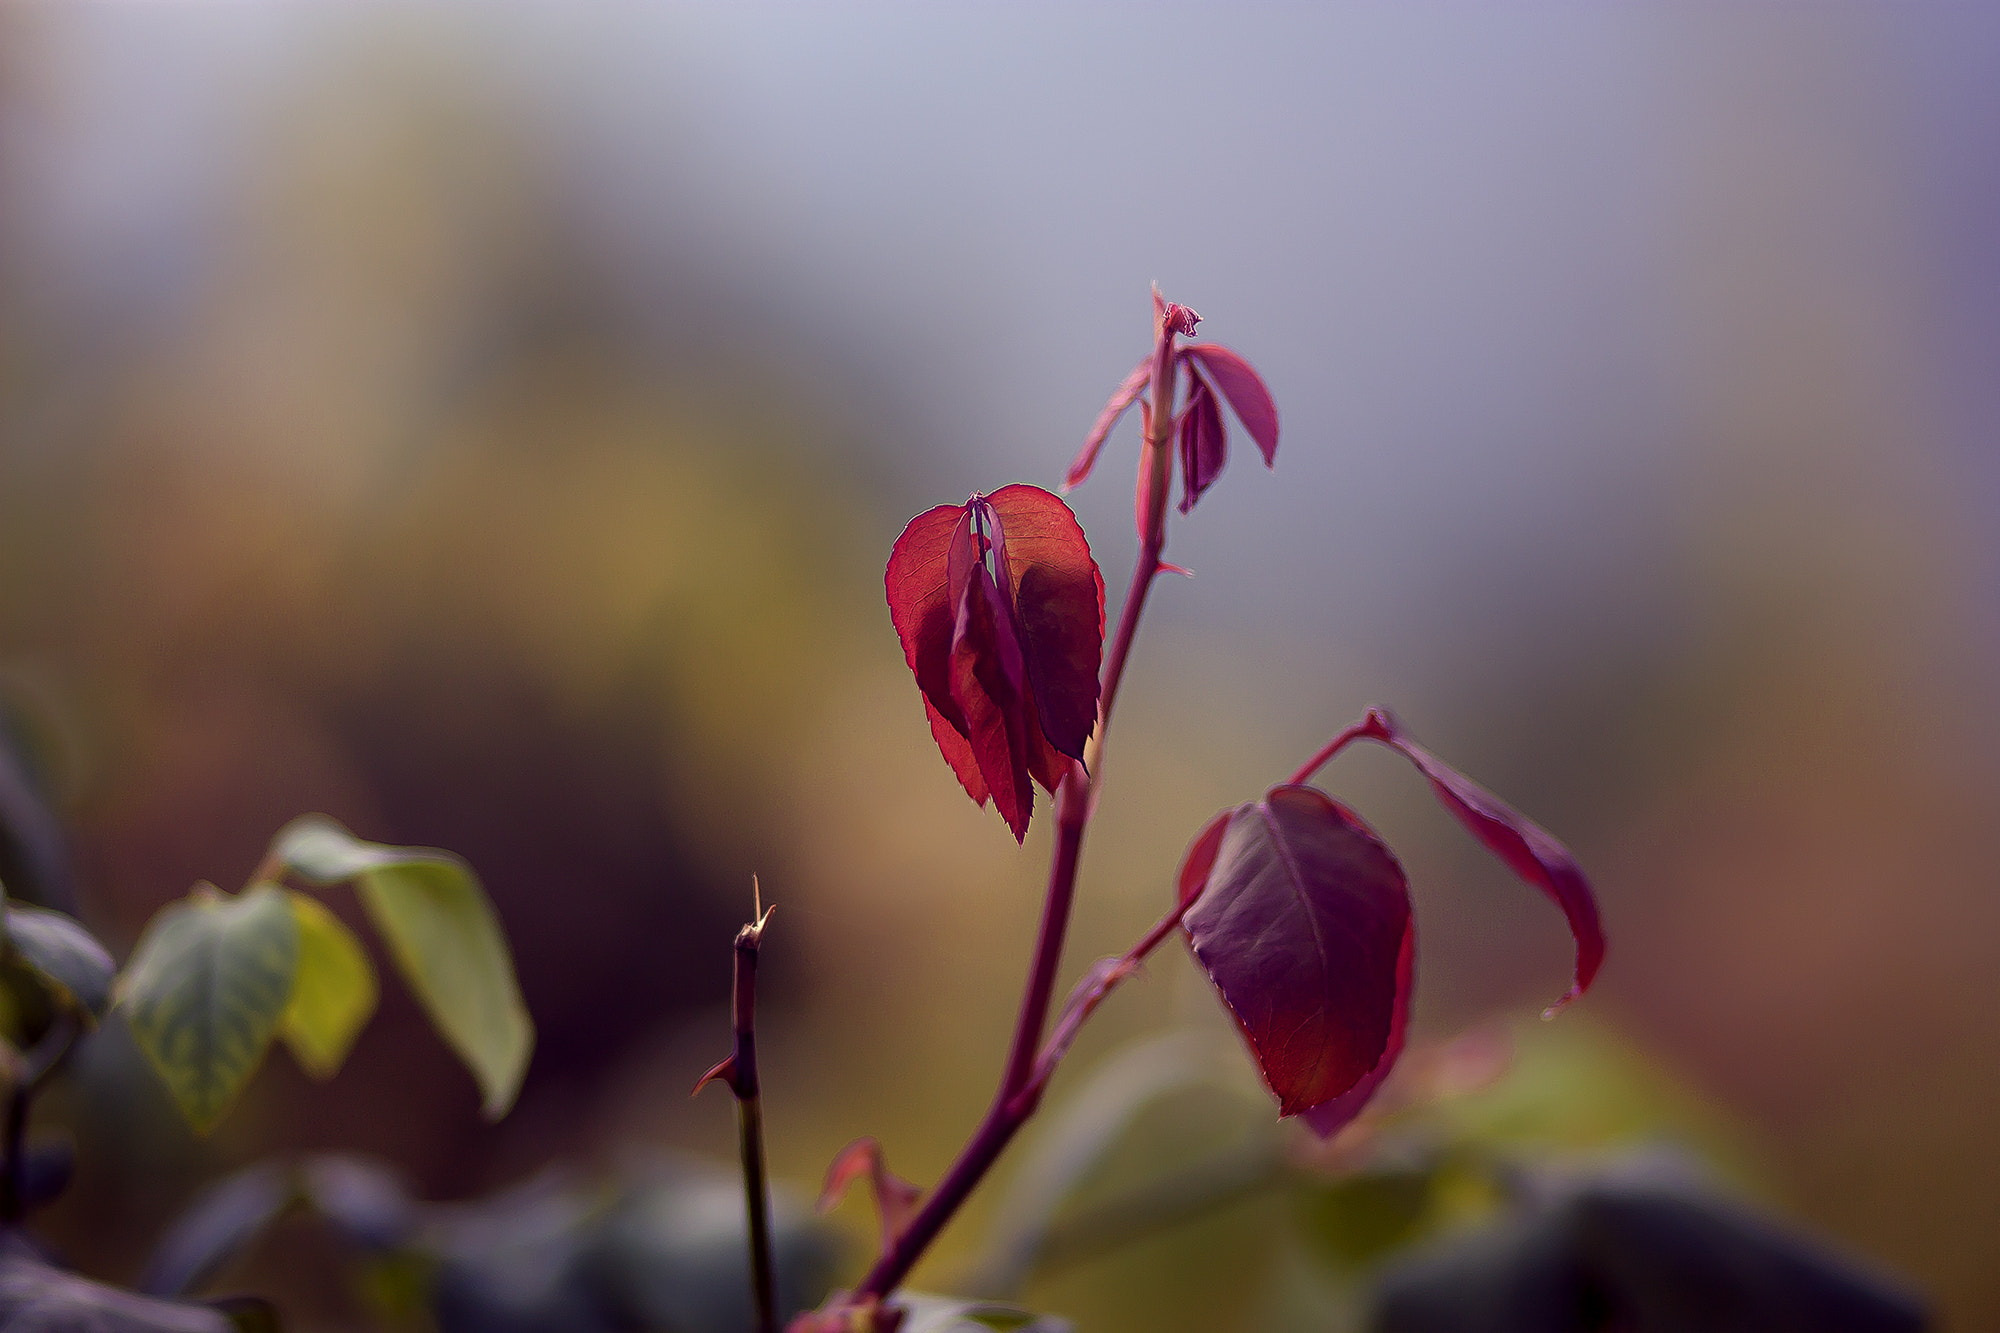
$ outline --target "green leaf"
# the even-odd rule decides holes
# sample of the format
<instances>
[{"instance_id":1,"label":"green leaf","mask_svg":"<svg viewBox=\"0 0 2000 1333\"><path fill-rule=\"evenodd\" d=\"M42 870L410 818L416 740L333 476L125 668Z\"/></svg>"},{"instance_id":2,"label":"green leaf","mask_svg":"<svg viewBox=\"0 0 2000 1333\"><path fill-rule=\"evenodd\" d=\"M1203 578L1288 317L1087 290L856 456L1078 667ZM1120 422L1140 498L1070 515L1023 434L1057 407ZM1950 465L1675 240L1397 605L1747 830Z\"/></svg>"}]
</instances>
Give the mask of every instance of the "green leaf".
<instances>
[{"instance_id":1,"label":"green leaf","mask_svg":"<svg viewBox=\"0 0 2000 1333\"><path fill-rule=\"evenodd\" d=\"M201 884L188 898L163 908L148 925L119 988L134 1037L198 1133L211 1128L241 1090L263 1056L292 997L300 950L298 923L283 892L263 884L236 898L224 897L211 886Z\"/></svg>"},{"instance_id":2,"label":"green leaf","mask_svg":"<svg viewBox=\"0 0 2000 1333\"><path fill-rule=\"evenodd\" d=\"M359 941L333 913L308 895L288 892L287 897L298 926L299 959L291 1000L280 1021L279 1036L303 1068L315 1078L326 1079L336 1073L377 1004L378 990L374 969Z\"/></svg>"},{"instance_id":3,"label":"green leaf","mask_svg":"<svg viewBox=\"0 0 2000 1333\"><path fill-rule=\"evenodd\" d=\"M1433 1171L1420 1164L1379 1166L1325 1182L1315 1181L1300 1189L1297 1200L1302 1235L1319 1255L1338 1267L1362 1267L1419 1236L1433 1204Z\"/></svg>"},{"instance_id":4,"label":"green leaf","mask_svg":"<svg viewBox=\"0 0 2000 1333\"><path fill-rule=\"evenodd\" d=\"M306 879L326 884L352 879L372 921L385 939L398 968L422 1002L439 1033L469 1067L482 1091L484 1115L497 1120L512 1106L534 1044L534 1029L518 989L508 947L488 898L470 868L455 855L433 849L389 847L359 840L325 816L306 816L289 825L274 839L272 854Z\"/></svg>"},{"instance_id":5,"label":"green leaf","mask_svg":"<svg viewBox=\"0 0 2000 1333\"><path fill-rule=\"evenodd\" d=\"M8 949L49 989L56 1002L74 1010L92 1024L102 1017L109 1005L115 964L103 945L73 918L55 911L9 902L6 906L6 936Z\"/></svg>"}]
</instances>

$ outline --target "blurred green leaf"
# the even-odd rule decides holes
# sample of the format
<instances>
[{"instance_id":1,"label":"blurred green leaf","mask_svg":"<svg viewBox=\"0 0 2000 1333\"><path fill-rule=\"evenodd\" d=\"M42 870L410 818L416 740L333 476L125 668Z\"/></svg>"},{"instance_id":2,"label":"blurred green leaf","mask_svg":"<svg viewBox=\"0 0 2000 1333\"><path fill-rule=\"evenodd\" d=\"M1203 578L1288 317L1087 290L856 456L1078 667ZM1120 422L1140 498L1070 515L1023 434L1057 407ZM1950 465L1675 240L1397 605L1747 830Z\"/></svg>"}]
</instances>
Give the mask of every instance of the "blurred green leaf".
<instances>
[{"instance_id":1,"label":"blurred green leaf","mask_svg":"<svg viewBox=\"0 0 2000 1333\"><path fill-rule=\"evenodd\" d=\"M339 1069L358 1034L377 1007L378 989L374 969L356 936L323 905L303 893L286 894L298 926L299 958L292 996L279 1025L279 1035L303 1068L316 1079L329 1078Z\"/></svg>"},{"instance_id":2,"label":"blurred green leaf","mask_svg":"<svg viewBox=\"0 0 2000 1333\"><path fill-rule=\"evenodd\" d=\"M236 1097L263 1056L290 1001L299 957L298 921L281 891L264 884L232 899L203 884L186 899L163 908L149 924L120 983L120 996L134 1037L197 1132L209 1130Z\"/></svg>"},{"instance_id":3,"label":"blurred green leaf","mask_svg":"<svg viewBox=\"0 0 2000 1333\"><path fill-rule=\"evenodd\" d=\"M1361 1267L1418 1236L1432 1207L1433 1173L1424 1167L1412 1165L1365 1170L1326 1182L1315 1181L1301 1188L1298 1199L1299 1232L1316 1253L1340 1267Z\"/></svg>"},{"instance_id":4,"label":"blurred green leaf","mask_svg":"<svg viewBox=\"0 0 2000 1333\"><path fill-rule=\"evenodd\" d=\"M359 840L325 816L306 816L285 827L273 842L272 854L306 878L323 884L351 880L404 977L419 996L438 1031L471 1070L482 1092L484 1115L496 1120L512 1106L534 1044L534 1030L518 988L508 947L488 898L470 868L450 853L429 849L388 847Z\"/></svg>"},{"instance_id":5,"label":"blurred green leaf","mask_svg":"<svg viewBox=\"0 0 2000 1333\"><path fill-rule=\"evenodd\" d=\"M47 986L55 1002L74 1011L92 1025L101 1018L110 1004L111 988L116 969L113 960L102 944L75 920L59 912L20 904L10 900L6 904L6 948L24 963L29 971Z\"/></svg>"},{"instance_id":6,"label":"blurred green leaf","mask_svg":"<svg viewBox=\"0 0 2000 1333\"><path fill-rule=\"evenodd\" d=\"M1666 1133L1728 1159L1734 1156L1731 1133L1723 1119L1612 1032L1581 1014L1567 1013L1555 1022L1525 1022L1516 1029L1512 1062L1506 1075L1488 1088L1438 1102L1429 1113L1452 1137L1491 1147L1520 1146L1590 1149L1652 1139Z\"/></svg>"}]
</instances>

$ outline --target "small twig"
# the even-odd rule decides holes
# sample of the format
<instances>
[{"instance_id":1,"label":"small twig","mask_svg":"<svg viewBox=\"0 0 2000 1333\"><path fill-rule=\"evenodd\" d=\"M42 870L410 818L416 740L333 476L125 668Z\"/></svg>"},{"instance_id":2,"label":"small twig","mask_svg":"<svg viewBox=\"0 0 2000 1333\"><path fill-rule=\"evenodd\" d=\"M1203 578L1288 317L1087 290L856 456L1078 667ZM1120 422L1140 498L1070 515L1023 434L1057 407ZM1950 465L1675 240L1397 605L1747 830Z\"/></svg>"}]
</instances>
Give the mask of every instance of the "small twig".
<instances>
[{"instance_id":1,"label":"small twig","mask_svg":"<svg viewBox=\"0 0 2000 1333\"><path fill-rule=\"evenodd\" d=\"M72 1047L78 1030L76 1020L66 1013L57 1016L43 1036L21 1059L17 1079L8 1099L4 1128L5 1160L0 1169L0 1220L10 1225L19 1222L25 1209L25 1140L32 1100L42 1083L60 1064Z\"/></svg>"},{"instance_id":2,"label":"small twig","mask_svg":"<svg viewBox=\"0 0 2000 1333\"><path fill-rule=\"evenodd\" d=\"M769 1196L755 1046L755 976L762 933L773 909L762 906L760 889L753 874L753 920L741 929L734 940L732 1007L733 1053L704 1075L694 1088L697 1093L712 1080L727 1084L737 1101L740 1155L745 1188L751 1280L759 1333L778 1333L778 1317L769 1218Z\"/></svg>"}]
</instances>

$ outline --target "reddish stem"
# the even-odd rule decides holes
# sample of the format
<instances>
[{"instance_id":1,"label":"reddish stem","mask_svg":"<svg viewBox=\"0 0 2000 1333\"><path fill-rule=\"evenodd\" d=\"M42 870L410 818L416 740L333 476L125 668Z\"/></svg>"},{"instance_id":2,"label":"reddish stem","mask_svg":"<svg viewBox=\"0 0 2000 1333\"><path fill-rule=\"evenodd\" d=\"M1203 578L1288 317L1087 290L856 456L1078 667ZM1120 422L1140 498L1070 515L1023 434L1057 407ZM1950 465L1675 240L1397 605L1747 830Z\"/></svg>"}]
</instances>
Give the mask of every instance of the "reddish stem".
<instances>
[{"instance_id":1,"label":"reddish stem","mask_svg":"<svg viewBox=\"0 0 2000 1333\"><path fill-rule=\"evenodd\" d=\"M737 1101L740 1157L745 1190L750 1267L758 1333L777 1333L778 1319L769 1219L769 1199L755 1039L755 979L762 933L771 913L758 897L755 919L741 928L733 944L732 1026L733 1044L731 1055L704 1075L692 1090L698 1094L711 1080L726 1083Z\"/></svg>"},{"instance_id":2,"label":"reddish stem","mask_svg":"<svg viewBox=\"0 0 2000 1333\"><path fill-rule=\"evenodd\" d=\"M1157 327L1152 401L1148 412L1139 514L1141 544L1130 587L1101 679L1098 719L1089 753L1096 759L1087 775L1074 765L1059 786L1055 804L1057 827L1041 926L1002 1081L980 1126L912 1219L855 1290L856 1302L889 1296L953 1216L1036 1107L1054 1063L1041 1046L1067 931L1084 835L1095 806L1095 791L1101 781L1103 747L1112 711L1152 582L1161 570L1171 463L1174 332L1162 324ZM1145 952L1157 945L1178 919L1179 913L1148 936Z\"/></svg>"},{"instance_id":3,"label":"reddish stem","mask_svg":"<svg viewBox=\"0 0 2000 1333\"><path fill-rule=\"evenodd\" d=\"M1308 782L1319 769L1355 740L1366 738L1381 739L1388 735L1382 716L1377 709L1371 708L1362 719L1346 728L1335 736L1299 768L1288 780L1289 784L1296 785Z\"/></svg>"}]
</instances>

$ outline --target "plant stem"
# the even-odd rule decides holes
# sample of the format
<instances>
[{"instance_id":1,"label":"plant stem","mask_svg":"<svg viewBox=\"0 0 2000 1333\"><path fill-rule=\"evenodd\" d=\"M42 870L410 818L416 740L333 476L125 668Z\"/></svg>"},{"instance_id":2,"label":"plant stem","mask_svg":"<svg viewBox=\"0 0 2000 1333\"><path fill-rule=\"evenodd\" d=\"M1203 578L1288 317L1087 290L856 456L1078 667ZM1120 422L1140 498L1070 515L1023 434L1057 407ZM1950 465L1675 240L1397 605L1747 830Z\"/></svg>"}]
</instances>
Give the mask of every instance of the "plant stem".
<instances>
[{"instance_id":1,"label":"plant stem","mask_svg":"<svg viewBox=\"0 0 2000 1333\"><path fill-rule=\"evenodd\" d=\"M739 931L734 943L734 981L732 999L732 1023L735 1038L734 1067L741 1153L749 1228L750 1265L760 1333L777 1333L778 1321L769 1219L768 1189L755 1044L755 980L761 934L769 912L761 912L756 920Z\"/></svg>"},{"instance_id":2,"label":"plant stem","mask_svg":"<svg viewBox=\"0 0 2000 1333\"><path fill-rule=\"evenodd\" d=\"M1387 732L1377 710L1371 708L1362 719L1341 731L1301 766L1288 780L1288 784L1296 785L1308 782L1318 769L1328 762L1353 741L1364 738L1382 738Z\"/></svg>"},{"instance_id":3,"label":"plant stem","mask_svg":"<svg viewBox=\"0 0 2000 1333\"><path fill-rule=\"evenodd\" d=\"M26 1132L33 1096L70 1050L78 1030L75 1020L66 1014L58 1016L44 1035L21 1059L17 1081L8 1098L4 1127L4 1164L0 1164L0 1221L10 1225L19 1222L25 1210L26 1160Z\"/></svg>"},{"instance_id":4,"label":"plant stem","mask_svg":"<svg viewBox=\"0 0 2000 1333\"><path fill-rule=\"evenodd\" d=\"M1174 333L1162 326L1156 329L1156 354L1137 509L1141 543L1130 586L1101 679L1097 723L1087 748L1088 771L1073 765L1055 793L1056 835L1039 934L1002 1080L986 1116L934 1190L855 1290L855 1299L887 1298L958 1210L1037 1105L1054 1062L1041 1047L1069 922L1083 841L1102 779L1102 753L1113 707L1151 586L1162 567L1171 461ZM1167 932L1157 927L1145 947L1149 950Z\"/></svg>"},{"instance_id":5,"label":"plant stem","mask_svg":"<svg viewBox=\"0 0 2000 1333\"><path fill-rule=\"evenodd\" d=\"M1056 800L1056 833L1044 906L1036 947L997 1101L1009 1100L1025 1085L1031 1075L1047 1019L1074 898L1075 879L1089 812L1089 799L1072 768L1060 786Z\"/></svg>"},{"instance_id":6,"label":"plant stem","mask_svg":"<svg viewBox=\"0 0 2000 1333\"><path fill-rule=\"evenodd\" d=\"M734 1094L738 1111L739 1147L745 1191L751 1283L756 1308L758 1333L777 1333L778 1319L769 1219L768 1188L755 1043L755 978L762 933L772 909L764 908L757 893L755 919L740 929L733 946L732 1026L734 1041L731 1055L704 1075L693 1090L697 1093L711 1081L723 1081Z\"/></svg>"}]
</instances>

